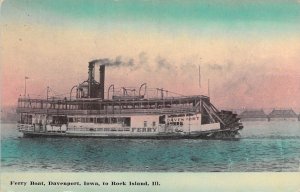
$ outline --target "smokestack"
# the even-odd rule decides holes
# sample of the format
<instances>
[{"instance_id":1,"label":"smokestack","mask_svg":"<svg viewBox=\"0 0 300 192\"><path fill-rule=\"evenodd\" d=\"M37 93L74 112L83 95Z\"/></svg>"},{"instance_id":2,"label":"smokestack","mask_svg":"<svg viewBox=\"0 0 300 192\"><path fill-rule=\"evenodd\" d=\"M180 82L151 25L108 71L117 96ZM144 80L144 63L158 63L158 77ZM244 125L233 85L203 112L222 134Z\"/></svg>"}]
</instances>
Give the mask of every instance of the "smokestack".
<instances>
[{"instance_id":1,"label":"smokestack","mask_svg":"<svg viewBox=\"0 0 300 192\"><path fill-rule=\"evenodd\" d=\"M100 98L104 99L104 93L105 79L105 65L100 65L99 69L100 75Z\"/></svg>"},{"instance_id":2,"label":"smokestack","mask_svg":"<svg viewBox=\"0 0 300 192\"><path fill-rule=\"evenodd\" d=\"M89 62L88 71L88 96L90 99L91 95L92 83L94 78L93 76L94 64L93 62Z\"/></svg>"}]
</instances>

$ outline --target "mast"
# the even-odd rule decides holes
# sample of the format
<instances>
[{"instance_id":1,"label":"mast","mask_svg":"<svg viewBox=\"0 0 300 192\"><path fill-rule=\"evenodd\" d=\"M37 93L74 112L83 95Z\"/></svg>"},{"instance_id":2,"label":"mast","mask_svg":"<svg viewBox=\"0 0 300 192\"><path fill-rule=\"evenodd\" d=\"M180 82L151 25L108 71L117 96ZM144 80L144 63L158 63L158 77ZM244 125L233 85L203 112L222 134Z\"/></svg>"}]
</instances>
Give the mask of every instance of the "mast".
<instances>
[{"instance_id":1,"label":"mast","mask_svg":"<svg viewBox=\"0 0 300 192\"><path fill-rule=\"evenodd\" d=\"M200 65L198 66L199 70L199 88L201 88L201 74Z\"/></svg>"},{"instance_id":2,"label":"mast","mask_svg":"<svg viewBox=\"0 0 300 192\"><path fill-rule=\"evenodd\" d=\"M208 97L210 97L210 79L208 79Z\"/></svg>"},{"instance_id":3,"label":"mast","mask_svg":"<svg viewBox=\"0 0 300 192\"><path fill-rule=\"evenodd\" d=\"M47 120L48 112L48 108L49 102L48 104L49 98L49 94L48 96L49 92L49 86L47 86L47 95L46 93L47 97L46 108L46 118Z\"/></svg>"},{"instance_id":4,"label":"mast","mask_svg":"<svg viewBox=\"0 0 300 192\"><path fill-rule=\"evenodd\" d=\"M27 87L26 80L30 78L26 76L25 77L25 86L24 95L26 99L26 95Z\"/></svg>"}]
</instances>

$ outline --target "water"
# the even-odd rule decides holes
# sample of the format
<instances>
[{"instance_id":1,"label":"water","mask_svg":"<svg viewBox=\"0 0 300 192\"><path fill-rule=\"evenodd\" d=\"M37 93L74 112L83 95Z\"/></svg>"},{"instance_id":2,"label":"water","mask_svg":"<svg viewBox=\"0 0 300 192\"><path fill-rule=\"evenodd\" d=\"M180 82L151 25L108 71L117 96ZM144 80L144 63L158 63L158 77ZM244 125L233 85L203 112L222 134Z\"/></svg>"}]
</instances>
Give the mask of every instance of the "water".
<instances>
[{"instance_id":1,"label":"water","mask_svg":"<svg viewBox=\"0 0 300 192\"><path fill-rule=\"evenodd\" d=\"M113 139L85 138L23 138L21 134L17 132L15 124L1 124L1 170L11 172L27 171L34 172L46 171L81 172L129 172L133 171L144 172L180 172L184 171L193 172L260 172L264 171L279 172L285 171L300 172L300 122L252 122L250 123L244 123L244 128L241 132L241 139L237 141L205 140L155 140Z\"/></svg>"}]
</instances>

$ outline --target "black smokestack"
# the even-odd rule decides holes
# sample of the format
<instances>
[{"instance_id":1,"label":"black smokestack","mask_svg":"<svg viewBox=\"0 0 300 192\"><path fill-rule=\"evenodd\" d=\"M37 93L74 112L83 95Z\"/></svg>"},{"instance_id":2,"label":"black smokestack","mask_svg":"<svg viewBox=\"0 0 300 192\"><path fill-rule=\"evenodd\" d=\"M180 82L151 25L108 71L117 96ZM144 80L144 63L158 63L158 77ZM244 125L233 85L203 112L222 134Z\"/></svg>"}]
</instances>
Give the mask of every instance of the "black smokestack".
<instances>
[{"instance_id":1,"label":"black smokestack","mask_svg":"<svg viewBox=\"0 0 300 192\"><path fill-rule=\"evenodd\" d=\"M100 75L100 98L104 99L104 95L105 79L105 65L100 65L99 69Z\"/></svg>"},{"instance_id":2,"label":"black smokestack","mask_svg":"<svg viewBox=\"0 0 300 192\"><path fill-rule=\"evenodd\" d=\"M94 67L94 63L93 62L89 62L88 71L88 97L90 98L92 94L92 83L94 79L93 74Z\"/></svg>"}]
</instances>

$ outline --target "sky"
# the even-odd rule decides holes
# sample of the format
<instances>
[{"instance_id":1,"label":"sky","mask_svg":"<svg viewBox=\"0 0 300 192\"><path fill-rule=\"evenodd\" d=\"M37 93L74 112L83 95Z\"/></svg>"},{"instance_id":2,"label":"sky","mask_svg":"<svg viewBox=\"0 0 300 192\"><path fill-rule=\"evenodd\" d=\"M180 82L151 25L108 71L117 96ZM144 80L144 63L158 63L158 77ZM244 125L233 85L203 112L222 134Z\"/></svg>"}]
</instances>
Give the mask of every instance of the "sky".
<instances>
[{"instance_id":1,"label":"sky","mask_svg":"<svg viewBox=\"0 0 300 192\"><path fill-rule=\"evenodd\" d=\"M25 76L30 77L26 81L27 93L31 97L45 97L47 86L51 87L51 94L56 95L68 96L71 88L87 79L87 65L90 60L104 58L122 61L122 66L106 68L106 91L110 84L120 87L138 87L143 83L152 88L163 88L183 95L208 94L208 78L211 100L217 106L223 108L300 108L300 0L207 0L191 1L175 0L171 1L153 0L8 0L1 0L0 23L1 34L0 38L1 88L1 102L3 106L16 105L18 97L24 94ZM201 87L199 87L199 65L201 69Z\"/></svg>"}]
</instances>

